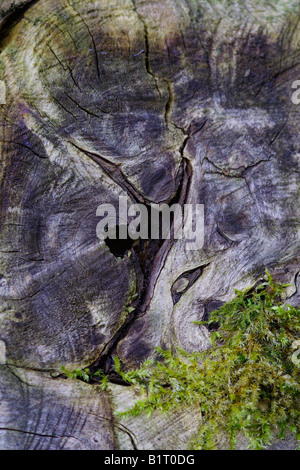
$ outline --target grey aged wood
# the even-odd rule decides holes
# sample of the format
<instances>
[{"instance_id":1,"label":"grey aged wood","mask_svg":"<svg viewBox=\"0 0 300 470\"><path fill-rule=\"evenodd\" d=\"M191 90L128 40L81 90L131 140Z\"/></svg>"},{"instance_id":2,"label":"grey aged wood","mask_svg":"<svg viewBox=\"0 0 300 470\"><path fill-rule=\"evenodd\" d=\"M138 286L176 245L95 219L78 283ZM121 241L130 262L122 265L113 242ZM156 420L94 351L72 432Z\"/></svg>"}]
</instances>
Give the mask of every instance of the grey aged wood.
<instances>
[{"instance_id":1,"label":"grey aged wood","mask_svg":"<svg viewBox=\"0 0 300 470\"><path fill-rule=\"evenodd\" d=\"M98 391L95 386L57 378L62 365L71 369L99 364L109 372L112 355L117 353L126 367L134 367L153 354L156 346L191 351L209 347L209 332L193 323L234 296L234 289L249 287L263 277L266 266L277 279L290 283L289 302L299 306L299 220L299 106L291 102L293 81L300 79L299 50L300 32L298 2L200 1L67 0L3 1L0 10L0 79L6 86L5 104L0 105L1 184L0 335L1 383L0 448L184 449L196 424L198 410L183 410L181 414L119 422L111 418L115 409L126 407L134 398L134 393L121 385L112 384L108 393ZM96 209L101 202L117 205L119 196L127 197L129 203L200 203L205 205L205 242L202 249L190 251L185 240L139 241L134 244L107 244L96 237Z\"/></svg>"}]
</instances>

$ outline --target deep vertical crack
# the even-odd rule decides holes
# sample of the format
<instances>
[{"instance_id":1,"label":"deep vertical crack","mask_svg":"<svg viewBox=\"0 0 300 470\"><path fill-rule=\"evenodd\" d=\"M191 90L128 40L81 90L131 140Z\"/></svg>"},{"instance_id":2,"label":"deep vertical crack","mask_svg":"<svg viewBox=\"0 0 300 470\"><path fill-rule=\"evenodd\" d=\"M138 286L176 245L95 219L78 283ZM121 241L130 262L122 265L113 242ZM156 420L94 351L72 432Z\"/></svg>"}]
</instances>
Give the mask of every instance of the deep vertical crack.
<instances>
[{"instance_id":1,"label":"deep vertical crack","mask_svg":"<svg viewBox=\"0 0 300 470\"><path fill-rule=\"evenodd\" d=\"M137 10L135 0L131 0L133 6L133 10L136 14L141 24L142 24L144 36L144 61L146 72L153 78L155 85L156 88L160 98L160 101L162 97L160 89L158 83L158 78L152 70L150 60L149 34L147 25L143 18Z\"/></svg>"},{"instance_id":2,"label":"deep vertical crack","mask_svg":"<svg viewBox=\"0 0 300 470\"><path fill-rule=\"evenodd\" d=\"M174 96L171 81L165 78L164 81L166 82L167 86L168 94L168 98L165 105L165 122L168 127L169 124L169 118L171 114L172 104L173 106L174 100Z\"/></svg>"},{"instance_id":3,"label":"deep vertical crack","mask_svg":"<svg viewBox=\"0 0 300 470\"><path fill-rule=\"evenodd\" d=\"M111 375L111 380L120 383L120 378L115 376L113 369L113 364L112 357L120 341L125 337L136 320L146 314L154 294L157 283L166 261L168 255L175 242L174 237L174 221L171 219L170 238L155 240L148 239L139 241L133 245L132 250L134 253L135 260L139 260L139 267L143 275L143 283L139 298L131 302L129 306L136 309L127 314L127 317L122 326L113 337L106 345L97 361L93 364L92 368L96 369L100 368ZM171 206L176 203L182 206L186 203L188 199L192 175L192 167L190 161L184 157L184 150L188 140L189 134L185 136L179 150L182 158L179 173L179 181L178 188L173 198L169 201L168 205ZM128 180L124 186L124 180L118 181L118 176L124 178L121 168L117 168L117 173L113 176L113 172L111 168L113 164L108 162L103 158L84 150L73 144L77 149L82 151L100 165L105 172L127 191L131 198L136 191ZM143 203L147 207L149 217L151 212L151 203L143 198ZM110 164L110 169L105 168ZM137 199L139 202L141 194Z\"/></svg>"},{"instance_id":4,"label":"deep vertical crack","mask_svg":"<svg viewBox=\"0 0 300 470\"><path fill-rule=\"evenodd\" d=\"M99 81L101 76L100 71L100 67L97 49L95 40L93 35L87 23L76 8L74 6L71 2L70 0L67 0L69 5L76 13L84 25L86 29L87 30L92 42L94 55L96 67L96 70Z\"/></svg>"},{"instance_id":5,"label":"deep vertical crack","mask_svg":"<svg viewBox=\"0 0 300 470\"><path fill-rule=\"evenodd\" d=\"M138 263L143 276L143 280L139 298L127 305L136 308L128 314L123 324L114 336L106 345L100 356L92 367L102 369L112 374L111 380L120 383L120 378L113 375L113 364L112 357L119 343L127 334L134 322L139 318L146 314L154 294L158 280L166 262L167 257L175 242L174 237L174 221L171 219L170 238L154 240L149 239L136 241L131 249L133 262ZM134 11L143 28L144 38L144 63L147 74L151 76L157 89L160 100L162 96L158 85L159 81L165 82L168 93L164 108L164 120L168 128L171 123L182 132L182 141L178 150L181 157L181 163L177 175L177 190L171 200L164 201L170 206L177 204L183 206L188 200L192 174L192 166L189 160L183 155L190 135L188 131L172 123L170 119L174 98L174 94L171 81L165 77L158 78L151 68L149 30L145 20L137 10L135 0L131 0ZM145 204L149 218L151 213L151 203L128 179L123 172L121 166L111 162L104 157L96 153L85 150L74 143L69 142L75 147L96 162L109 177L125 191L133 202Z\"/></svg>"}]
</instances>

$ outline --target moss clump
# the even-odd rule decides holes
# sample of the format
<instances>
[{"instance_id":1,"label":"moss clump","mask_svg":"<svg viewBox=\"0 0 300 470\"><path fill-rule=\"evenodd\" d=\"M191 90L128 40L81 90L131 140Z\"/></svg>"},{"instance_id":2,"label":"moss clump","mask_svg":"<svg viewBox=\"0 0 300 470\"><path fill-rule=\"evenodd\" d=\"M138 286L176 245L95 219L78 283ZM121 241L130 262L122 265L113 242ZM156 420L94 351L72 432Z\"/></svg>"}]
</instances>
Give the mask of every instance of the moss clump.
<instances>
[{"instance_id":1,"label":"moss clump","mask_svg":"<svg viewBox=\"0 0 300 470\"><path fill-rule=\"evenodd\" d=\"M142 398L135 403L134 407L121 414L135 416L144 413L149 415L155 410L168 411L178 407L199 406L203 417L189 447L194 450L217 448L218 437L225 434L228 438L230 450L236 447L238 435L246 436L250 448L258 450L270 444L273 437L284 437L287 432L295 433L299 440L299 365L293 358L293 344L299 336L300 324L300 309L282 304L281 295L287 286L275 283L267 272L268 280L255 288L236 292L236 298L211 314L208 324L219 324L219 329L211 334L212 346L208 351L190 354L180 351L178 355L158 349L159 359L145 362L142 367L134 371L123 372L119 360L115 357L115 368L124 380L140 389Z\"/></svg>"},{"instance_id":2,"label":"moss clump","mask_svg":"<svg viewBox=\"0 0 300 470\"><path fill-rule=\"evenodd\" d=\"M109 378L102 370L93 371L93 372L88 368L81 369L79 368L71 371L62 366L61 369L62 373L68 377L69 378L73 379L77 379L88 383L92 383L94 384L95 382L100 386L102 390L105 390L108 382Z\"/></svg>"}]
</instances>

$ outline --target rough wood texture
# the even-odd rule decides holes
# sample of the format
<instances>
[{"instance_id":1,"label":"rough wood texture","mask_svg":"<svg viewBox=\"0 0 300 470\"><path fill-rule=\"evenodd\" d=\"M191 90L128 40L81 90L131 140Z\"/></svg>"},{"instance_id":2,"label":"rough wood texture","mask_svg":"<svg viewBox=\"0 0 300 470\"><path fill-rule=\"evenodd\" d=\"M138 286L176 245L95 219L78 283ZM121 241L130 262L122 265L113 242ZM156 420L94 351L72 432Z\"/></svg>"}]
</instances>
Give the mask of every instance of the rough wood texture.
<instances>
[{"instance_id":1,"label":"rough wood texture","mask_svg":"<svg viewBox=\"0 0 300 470\"><path fill-rule=\"evenodd\" d=\"M143 450L157 450L161 449L174 450L186 449L187 444L191 438L194 431L197 427L201 418L201 414L198 409L189 410L189 412L184 407L179 413L170 412L162 415L160 412L153 413L151 417L146 420L142 415L132 418L125 418L119 419L116 429L116 437L117 447L122 450L134 449ZM121 412L127 410L129 406L133 406L134 402L138 398L138 394L127 387L113 384L109 386L114 410Z\"/></svg>"},{"instance_id":2,"label":"rough wood texture","mask_svg":"<svg viewBox=\"0 0 300 470\"><path fill-rule=\"evenodd\" d=\"M60 379L53 379L35 372L1 366L0 396L1 402L0 425L0 437L1 449L30 450L53 450L57 449L66 450L80 450L115 449L115 444L113 420L108 394L99 394L88 385L81 382L68 381Z\"/></svg>"},{"instance_id":3,"label":"rough wood texture","mask_svg":"<svg viewBox=\"0 0 300 470\"><path fill-rule=\"evenodd\" d=\"M4 1L1 7L0 54L0 78L6 85L6 104L0 105L1 185L0 335L4 378L2 383L3 403L0 440L2 448L132 448L131 435L112 424L107 394L95 393L94 386L69 383L49 376L63 365L69 368L88 366L97 362L109 371L113 354L118 353L125 366L134 366L153 354L155 346L191 351L209 346L209 331L192 323L234 296L234 288L250 287L263 276L266 266L277 279L291 283L288 301L299 306L300 213L299 204L299 107L291 102L293 80L300 79L300 29L297 2L236 2L125 0L38 0L34 1ZM120 194L131 202L201 203L205 205L205 244L202 250L189 251L184 240L137 242L130 252L106 245L96 237L96 209L101 202L117 204ZM137 435L137 448L185 448L193 427L191 413L165 418L160 432L158 418L152 422L158 438L151 434L147 419L129 424ZM72 394L91 404L81 412L89 417L81 434L80 426L61 428L74 404ZM19 399L23 384L7 367L16 367L35 381L33 399ZM127 403L130 393L117 386L110 392L115 401ZM105 419L96 431L95 425L99 408ZM128 314L127 307L134 305L135 311Z\"/></svg>"}]
</instances>

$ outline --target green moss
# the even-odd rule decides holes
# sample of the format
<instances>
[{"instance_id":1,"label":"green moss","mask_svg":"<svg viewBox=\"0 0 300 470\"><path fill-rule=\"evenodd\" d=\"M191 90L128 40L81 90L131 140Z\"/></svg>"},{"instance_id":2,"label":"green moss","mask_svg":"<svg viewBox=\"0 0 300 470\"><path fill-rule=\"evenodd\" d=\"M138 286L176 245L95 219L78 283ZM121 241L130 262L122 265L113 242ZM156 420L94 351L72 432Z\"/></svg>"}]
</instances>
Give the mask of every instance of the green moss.
<instances>
[{"instance_id":1,"label":"green moss","mask_svg":"<svg viewBox=\"0 0 300 470\"><path fill-rule=\"evenodd\" d=\"M90 372L92 371L88 368L82 369L79 368L72 371L69 370L64 367L61 367L61 371L69 378L74 379L78 379L88 383L92 381L94 383L96 379L98 383L98 386L103 390L105 390L107 385L108 379L109 379L107 375L102 372L104 371L100 370L99 370L95 372Z\"/></svg>"},{"instance_id":2,"label":"green moss","mask_svg":"<svg viewBox=\"0 0 300 470\"><path fill-rule=\"evenodd\" d=\"M190 450L217 449L220 436L227 436L230 449L235 449L239 435L246 437L250 448L258 450L268 446L274 437L284 437L287 432L294 433L300 439L299 408L299 386L300 364L295 349L299 347L300 309L282 303L282 296L287 286L276 283L267 272L268 280L254 288L236 292L235 298L211 314L208 322L197 322L200 324L219 325L218 329L211 334L211 348L207 351L188 354L181 350L176 355L158 348L156 359L146 361L139 369L127 372L123 370L119 358L115 357L115 370L123 380L140 391L140 398L131 409L118 414L121 416L136 416L143 413L149 417L155 409L164 412L184 407L199 407L202 417L189 446ZM110 378L100 370L95 373L88 369L71 371L63 370L68 377L95 382L95 378L99 383L101 388L105 390Z\"/></svg>"},{"instance_id":3,"label":"green moss","mask_svg":"<svg viewBox=\"0 0 300 470\"><path fill-rule=\"evenodd\" d=\"M219 436L227 435L230 449L235 448L239 434L245 436L249 443L249 448L261 449L268 445L275 436L284 437L287 431L295 433L299 439L299 366L293 358L293 344L299 336L300 322L300 310L291 306L282 304L281 295L287 286L276 284L268 274L268 281L251 290L237 291L234 299L211 314L208 324L219 324L219 329L212 333L212 346L207 352L190 354L180 351L177 356L158 348L159 360L147 361L139 370L123 372L119 359L115 357L115 369L125 381L140 389L142 398L135 403L134 407L121 414L135 416L143 413L150 415L155 409L163 412L182 407L199 407L202 414L202 420L190 443L190 449L216 449Z\"/></svg>"}]
</instances>

